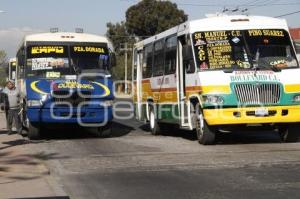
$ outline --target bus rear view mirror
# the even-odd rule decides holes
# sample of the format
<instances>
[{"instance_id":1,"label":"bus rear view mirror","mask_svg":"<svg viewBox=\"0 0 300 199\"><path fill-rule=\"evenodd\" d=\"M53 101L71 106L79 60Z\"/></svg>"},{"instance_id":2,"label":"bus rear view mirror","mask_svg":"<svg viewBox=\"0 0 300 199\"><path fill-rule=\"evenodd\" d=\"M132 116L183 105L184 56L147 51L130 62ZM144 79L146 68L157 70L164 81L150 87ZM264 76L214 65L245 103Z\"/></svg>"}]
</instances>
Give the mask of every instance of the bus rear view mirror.
<instances>
[{"instance_id":1,"label":"bus rear view mirror","mask_svg":"<svg viewBox=\"0 0 300 199\"><path fill-rule=\"evenodd\" d=\"M115 53L111 53L110 56L110 67L115 67L117 63L116 62L116 54Z\"/></svg>"},{"instance_id":2,"label":"bus rear view mirror","mask_svg":"<svg viewBox=\"0 0 300 199\"><path fill-rule=\"evenodd\" d=\"M189 60L193 59L193 54L191 46L187 45L184 45L182 49L183 60Z\"/></svg>"}]
</instances>

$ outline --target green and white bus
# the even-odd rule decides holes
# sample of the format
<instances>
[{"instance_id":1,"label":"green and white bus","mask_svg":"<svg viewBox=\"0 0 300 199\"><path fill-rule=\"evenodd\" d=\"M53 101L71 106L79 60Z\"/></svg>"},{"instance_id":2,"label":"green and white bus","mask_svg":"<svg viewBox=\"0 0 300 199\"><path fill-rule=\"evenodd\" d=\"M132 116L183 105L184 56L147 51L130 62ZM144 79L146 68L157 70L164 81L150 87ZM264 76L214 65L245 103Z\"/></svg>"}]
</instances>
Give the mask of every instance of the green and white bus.
<instances>
[{"instance_id":1,"label":"green and white bus","mask_svg":"<svg viewBox=\"0 0 300 199\"><path fill-rule=\"evenodd\" d=\"M134 50L133 77L134 98L136 118L143 121L149 121L151 132L156 135L164 124L175 124L184 129L196 130L199 142L203 144L214 144L216 133L238 127L261 126L276 129L284 141L297 141L299 132L300 112L300 71L294 46L290 35L288 26L285 20L259 16L242 16L221 16L189 21L135 44Z\"/></svg>"}]
</instances>

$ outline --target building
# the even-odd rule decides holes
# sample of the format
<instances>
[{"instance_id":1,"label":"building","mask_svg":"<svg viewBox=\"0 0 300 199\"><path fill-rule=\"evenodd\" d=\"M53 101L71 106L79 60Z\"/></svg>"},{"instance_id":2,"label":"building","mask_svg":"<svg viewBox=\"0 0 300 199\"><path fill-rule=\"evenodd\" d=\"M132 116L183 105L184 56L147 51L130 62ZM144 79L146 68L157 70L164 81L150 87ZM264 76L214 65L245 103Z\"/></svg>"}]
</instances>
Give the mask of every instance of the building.
<instances>
[{"instance_id":1,"label":"building","mask_svg":"<svg viewBox=\"0 0 300 199\"><path fill-rule=\"evenodd\" d=\"M290 28L290 33L292 38L295 42L295 46L297 54L297 57L300 62L300 28Z\"/></svg>"},{"instance_id":2,"label":"building","mask_svg":"<svg viewBox=\"0 0 300 199\"><path fill-rule=\"evenodd\" d=\"M290 33L294 41L299 42L300 42L300 28L290 28Z\"/></svg>"}]
</instances>

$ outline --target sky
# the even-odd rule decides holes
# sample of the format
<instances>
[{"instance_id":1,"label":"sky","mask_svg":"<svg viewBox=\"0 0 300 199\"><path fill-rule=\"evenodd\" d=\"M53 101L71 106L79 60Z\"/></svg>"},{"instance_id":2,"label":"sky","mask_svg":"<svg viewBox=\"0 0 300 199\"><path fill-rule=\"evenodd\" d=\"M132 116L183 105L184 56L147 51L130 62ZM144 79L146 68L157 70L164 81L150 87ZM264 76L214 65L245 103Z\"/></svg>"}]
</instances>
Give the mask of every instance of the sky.
<instances>
[{"instance_id":1,"label":"sky","mask_svg":"<svg viewBox=\"0 0 300 199\"><path fill-rule=\"evenodd\" d=\"M69 31L73 32L76 28L83 28L85 33L90 33L104 35L106 31L106 24L109 22L116 23L125 20L125 13L128 8L138 2L138 0L0 0L0 49L5 50L9 57L13 57L24 35L43 32L48 32L50 28L57 27L61 31ZM206 14L221 12L225 8L232 10L238 8L241 10L248 7L247 13L252 15L277 16L289 13L300 11L300 0L172 0L172 2L177 3L179 8L183 10L189 16L189 20L204 18ZM290 27L300 27L300 12L296 14L282 17L286 19Z\"/></svg>"}]
</instances>

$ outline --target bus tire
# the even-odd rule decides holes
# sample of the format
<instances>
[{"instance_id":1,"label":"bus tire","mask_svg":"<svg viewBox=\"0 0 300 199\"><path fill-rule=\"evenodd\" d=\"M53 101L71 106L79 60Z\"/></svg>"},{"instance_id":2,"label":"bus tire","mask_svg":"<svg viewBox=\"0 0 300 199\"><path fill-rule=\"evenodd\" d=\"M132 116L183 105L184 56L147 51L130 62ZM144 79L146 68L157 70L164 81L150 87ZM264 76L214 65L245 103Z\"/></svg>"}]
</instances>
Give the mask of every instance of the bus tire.
<instances>
[{"instance_id":1,"label":"bus tire","mask_svg":"<svg viewBox=\"0 0 300 199\"><path fill-rule=\"evenodd\" d=\"M149 108L149 124L152 136L153 135L159 135L160 133L160 125L158 123L155 111L153 105L150 105Z\"/></svg>"},{"instance_id":2,"label":"bus tire","mask_svg":"<svg viewBox=\"0 0 300 199\"><path fill-rule=\"evenodd\" d=\"M200 111L199 114L193 114L192 117L194 121L197 138L199 143L203 145L211 145L215 143L216 132L213 127L209 126L205 120L202 111Z\"/></svg>"},{"instance_id":3,"label":"bus tire","mask_svg":"<svg viewBox=\"0 0 300 199\"><path fill-rule=\"evenodd\" d=\"M104 126L100 127L97 128L97 137L104 138L108 138L112 136L112 124L113 123L109 122Z\"/></svg>"},{"instance_id":4,"label":"bus tire","mask_svg":"<svg viewBox=\"0 0 300 199\"><path fill-rule=\"evenodd\" d=\"M300 126L299 124L292 124L288 125L285 129L284 127L280 128L279 129L279 135L282 141L289 143L297 142L299 138L300 132L299 134Z\"/></svg>"},{"instance_id":5,"label":"bus tire","mask_svg":"<svg viewBox=\"0 0 300 199\"><path fill-rule=\"evenodd\" d=\"M40 139L40 127L36 124L32 124L30 121L28 128L28 138L31 140L35 140Z\"/></svg>"}]
</instances>

